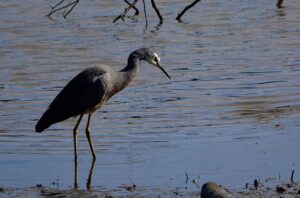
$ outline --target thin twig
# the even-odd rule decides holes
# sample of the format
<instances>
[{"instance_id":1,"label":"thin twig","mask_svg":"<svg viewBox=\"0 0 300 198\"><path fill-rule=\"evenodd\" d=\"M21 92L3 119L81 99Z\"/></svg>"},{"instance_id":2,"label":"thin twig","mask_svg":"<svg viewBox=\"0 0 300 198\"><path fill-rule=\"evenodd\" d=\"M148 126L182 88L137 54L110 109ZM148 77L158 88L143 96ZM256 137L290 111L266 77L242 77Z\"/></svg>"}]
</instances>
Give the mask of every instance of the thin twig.
<instances>
[{"instance_id":1,"label":"thin twig","mask_svg":"<svg viewBox=\"0 0 300 198\"><path fill-rule=\"evenodd\" d=\"M290 179L291 183L294 183L294 178L293 180L294 174L295 171L293 170L291 174L291 178Z\"/></svg>"},{"instance_id":2,"label":"thin twig","mask_svg":"<svg viewBox=\"0 0 300 198\"><path fill-rule=\"evenodd\" d=\"M164 23L163 22L163 18L160 13L159 9L157 8L154 0L151 0L152 6L156 12L156 13L158 16L160 20L160 24Z\"/></svg>"},{"instance_id":3,"label":"thin twig","mask_svg":"<svg viewBox=\"0 0 300 198\"><path fill-rule=\"evenodd\" d=\"M121 19L124 21L124 18L130 9L134 7L132 6L136 6L134 5L136 4L138 0L134 0L134 2L130 4L128 8L125 9L123 13L122 13L113 20L113 23L117 22L120 18Z\"/></svg>"},{"instance_id":4,"label":"thin twig","mask_svg":"<svg viewBox=\"0 0 300 198\"><path fill-rule=\"evenodd\" d=\"M67 4L67 5L60 7L56 9L56 7L62 4L65 0L63 0L61 1L53 7L52 8L48 15L47 16L49 17L56 12L61 10L64 9L68 8L68 7L72 6L71 9L63 16L65 17L72 11L77 4L78 4L79 0L76 0L72 2Z\"/></svg>"},{"instance_id":5,"label":"thin twig","mask_svg":"<svg viewBox=\"0 0 300 198\"><path fill-rule=\"evenodd\" d=\"M202 0L196 0L189 5L184 8L182 12L180 12L176 18L177 21L181 22L181 19L180 19L188 9L189 9L195 5Z\"/></svg>"},{"instance_id":6,"label":"thin twig","mask_svg":"<svg viewBox=\"0 0 300 198\"><path fill-rule=\"evenodd\" d=\"M67 16L74 8L79 2L79 0L77 0L72 3L74 3L70 10L65 14L65 12L63 16L65 19Z\"/></svg>"},{"instance_id":7,"label":"thin twig","mask_svg":"<svg viewBox=\"0 0 300 198\"><path fill-rule=\"evenodd\" d=\"M47 16L49 17L52 13L55 8L64 2L64 0L61 0L61 1L54 6L53 6L51 10Z\"/></svg>"},{"instance_id":8,"label":"thin twig","mask_svg":"<svg viewBox=\"0 0 300 198\"><path fill-rule=\"evenodd\" d=\"M187 172L185 172L186 177L186 181L185 184L187 184L189 179Z\"/></svg>"},{"instance_id":9,"label":"thin twig","mask_svg":"<svg viewBox=\"0 0 300 198\"><path fill-rule=\"evenodd\" d=\"M132 8L135 10L135 14L133 15L139 15L139 11L137 7L133 6ZM124 0L128 5L132 5L131 4L130 2L127 1L129 0Z\"/></svg>"}]
</instances>

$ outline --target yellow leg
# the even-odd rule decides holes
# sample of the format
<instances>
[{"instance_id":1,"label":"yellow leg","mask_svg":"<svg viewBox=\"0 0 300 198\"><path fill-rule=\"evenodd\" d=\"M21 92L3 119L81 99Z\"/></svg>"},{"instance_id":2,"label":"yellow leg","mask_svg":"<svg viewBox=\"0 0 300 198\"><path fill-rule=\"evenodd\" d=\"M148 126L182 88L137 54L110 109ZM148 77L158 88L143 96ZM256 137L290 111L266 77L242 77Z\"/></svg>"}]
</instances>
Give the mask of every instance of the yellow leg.
<instances>
[{"instance_id":1,"label":"yellow leg","mask_svg":"<svg viewBox=\"0 0 300 198\"><path fill-rule=\"evenodd\" d=\"M93 156L93 160L96 160L96 156L93 146L92 141L90 135L90 130L89 125L90 127L90 121L92 114L90 113L89 112L88 117L86 129L86 136L88 140L90 148L91 151Z\"/></svg>"},{"instance_id":2,"label":"yellow leg","mask_svg":"<svg viewBox=\"0 0 300 198\"><path fill-rule=\"evenodd\" d=\"M77 161L77 130L83 116L83 114L81 114L73 130L74 147L74 160Z\"/></svg>"}]
</instances>

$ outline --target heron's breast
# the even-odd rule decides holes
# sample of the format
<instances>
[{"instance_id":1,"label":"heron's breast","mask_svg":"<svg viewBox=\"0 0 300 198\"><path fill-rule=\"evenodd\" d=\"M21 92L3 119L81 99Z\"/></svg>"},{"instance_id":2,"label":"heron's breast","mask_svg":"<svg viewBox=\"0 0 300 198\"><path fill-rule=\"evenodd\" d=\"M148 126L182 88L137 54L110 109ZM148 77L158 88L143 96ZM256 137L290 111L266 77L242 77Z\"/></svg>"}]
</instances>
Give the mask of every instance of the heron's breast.
<instances>
[{"instance_id":1,"label":"heron's breast","mask_svg":"<svg viewBox=\"0 0 300 198\"><path fill-rule=\"evenodd\" d=\"M130 83L128 82L124 82L126 83L116 84L113 86L112 87L109 93L108 94L108 98L106 99L108 99L122 90Z\"/></svg>"}]
</instances>

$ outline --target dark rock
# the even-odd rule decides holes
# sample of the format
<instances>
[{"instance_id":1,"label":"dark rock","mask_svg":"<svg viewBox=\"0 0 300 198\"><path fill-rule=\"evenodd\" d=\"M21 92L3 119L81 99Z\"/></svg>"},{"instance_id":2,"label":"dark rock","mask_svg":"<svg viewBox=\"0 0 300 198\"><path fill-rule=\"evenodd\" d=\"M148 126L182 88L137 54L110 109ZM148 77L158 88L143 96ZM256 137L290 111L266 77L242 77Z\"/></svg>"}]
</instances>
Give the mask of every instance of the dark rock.
<instances>
[{"instance_id":1,"label":"dark rock","mask_svg":"<svg viewBox=\"0 0 300 198\"><path fill-rule=\"evenodd\" d=\"M285 192L287 190L285 188L278 186L277 185L276 192L280 194Z\"/></svg>"},{"instance_id":2,"label":"dark rock","mask_svg":"<svg viewBox=\"0 0 300 198\"><path fill-rule=\"evenodd\" d=\"M202 186L201 193L201 198L231 198L232 196L226 191L224 187L213 182L207 182Z\"/></svg>"}]
</instances>

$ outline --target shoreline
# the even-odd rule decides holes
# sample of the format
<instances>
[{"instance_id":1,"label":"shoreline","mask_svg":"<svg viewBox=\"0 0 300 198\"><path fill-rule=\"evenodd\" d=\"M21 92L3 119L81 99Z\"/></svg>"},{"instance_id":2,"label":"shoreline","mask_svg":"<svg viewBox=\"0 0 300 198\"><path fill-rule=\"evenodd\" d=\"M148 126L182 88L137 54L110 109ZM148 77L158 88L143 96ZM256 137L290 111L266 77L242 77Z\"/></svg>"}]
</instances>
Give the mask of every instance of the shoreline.
<instances>
[{"instance_id":1,"label":"shoreline","mask_svg":"<svg viewBox=\"0 0 300 198\"><path fill-rule=\"evenodd\" d=\"M38 185L34 187L16 188L4 188L0 187L0 197L68 197L81 197L85 198L90 197L108 197L112 198L117 197L186 197L201 197L201 189L192 191L182 188L167 189L155 187L146 187L131 185L133 186L123 186L113 189L105 189L100 187L96 187L90 190L78 190L70 189L62 190L55 188L43 187L42 185ZM294 182L290 181L279 184L274 185L271 187L265 186L256 180L256 182L247 188L240 189L234 190L228 189L224 186L211 182L207 182L213 185L215 192L207 193L206 195L202 194L202 197L209 198L217 198L218 191L227 191L223 197L243 197L247 198L254 197L271 197L294 198L300 198L300 181ZM205 183L202 188L202 193L204 193L204 189Z\"/></svg>"}]
</instances>

